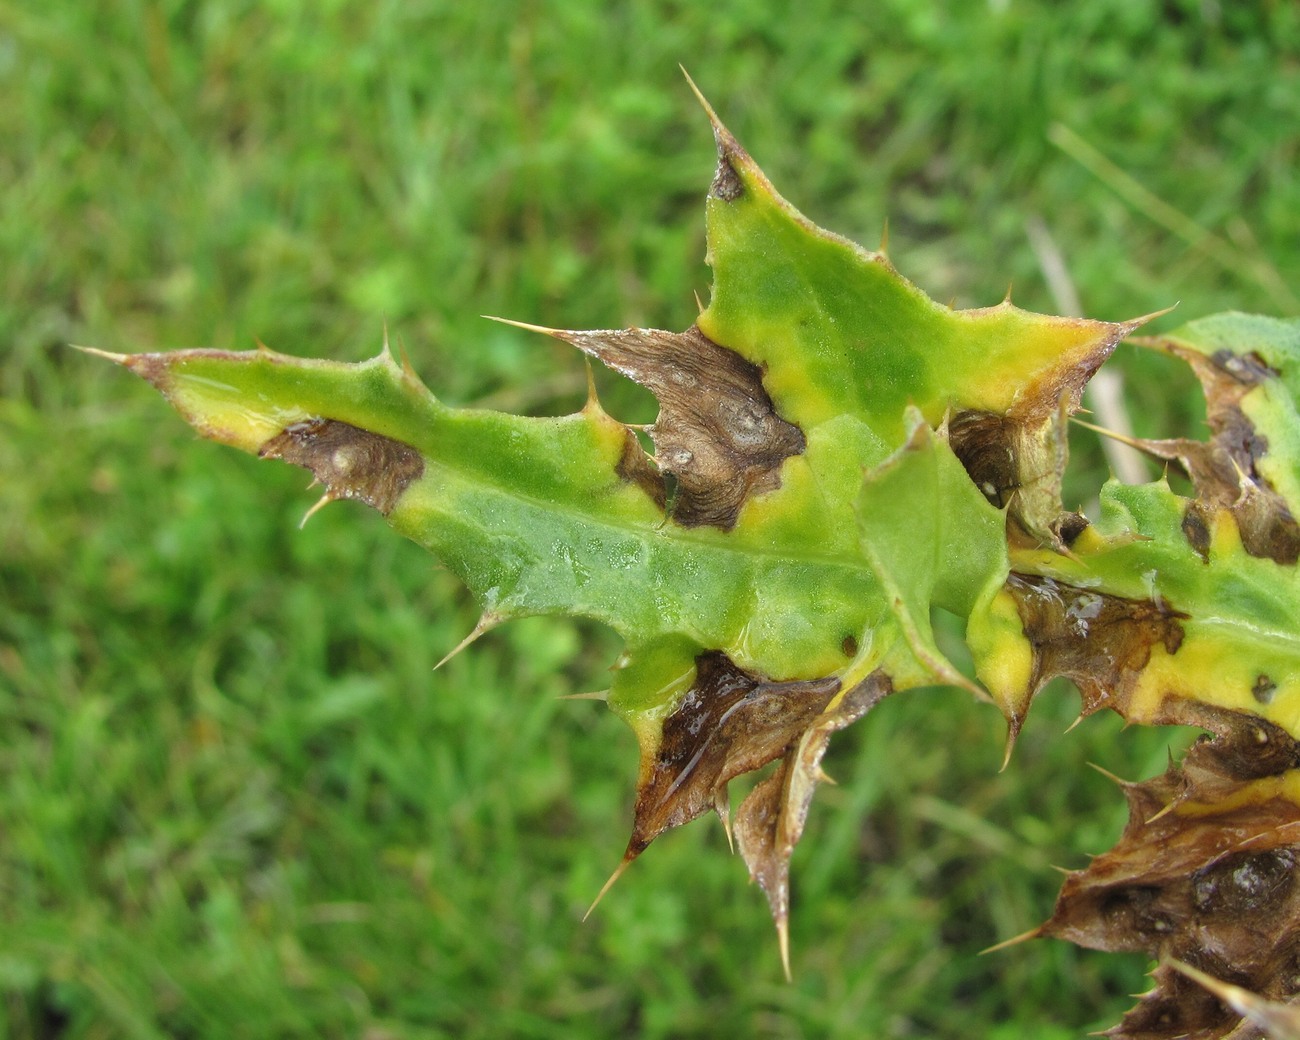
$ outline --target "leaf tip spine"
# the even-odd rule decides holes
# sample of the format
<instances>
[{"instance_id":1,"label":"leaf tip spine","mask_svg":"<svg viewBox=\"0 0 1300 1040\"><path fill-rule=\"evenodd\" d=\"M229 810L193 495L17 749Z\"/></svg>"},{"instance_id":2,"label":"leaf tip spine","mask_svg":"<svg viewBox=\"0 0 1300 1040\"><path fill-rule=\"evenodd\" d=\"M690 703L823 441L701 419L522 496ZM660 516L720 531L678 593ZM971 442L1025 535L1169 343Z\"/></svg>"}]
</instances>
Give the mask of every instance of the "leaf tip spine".
<instances>
[{"instance_id":1,"label":"leaf tip spine","mask_svg":"<svg viewBox=\"0 0 1300 1040\"><path fill-rule=\"evenodd\" d=\"M722 123L711 105L688 72L683 64L679 64L679 68L694 96L705 112L713 127L715 136L722 135L731 136Z\"/></svg>"},{"instance_id":2,"label":"leaf tip spine","mask_svg":"<svg viewBox=\"0 0 1300 1040\"><path fill-rule=\"evenodd\" d=\"M588 356L584 354L583 358L586 378L587 396L582 411L590 415L599 416L605 414L604 410L599 400L598 392L595 380L593 367Z\"/></svg>"},{"instance_id":3,"label":"leaf tip spine","mask_svg":"<svg viewBox=\"0 0 1300 1040\"><path fill-rule=\"evenodd\" d=\"M585 912L582 919L585 923L609 891L627 869L635 857L630 845L622 859L605 882Z\"/></svg>"},{"instance_id":4,"label":"leaf tip spine","mask_svg":"<svg viewBox=\"0 0 1300 1040\"><path fill-rule=\"evenodd\" d=\"M1004 950L1041 936L1041 927L1037 927L997 943L979 951L978 956L983 956Z\"/></svg>"},{"instance_id":5,"label":"leaf tip spine","mask_svg":"<svg viewBox=\"0 0 1300 1040\"><path fill-rule=\"evenodd\" d=\"M1017 714L1013 714L1008 717L1008 729L1004 749L1003 759L999 769L999 773L1004 772L1009 765L1023 721L1023 717Z\"/></svg>"},{"instance_id":6,"label":"leaf tip spine","mask_svg":"<svg viewBox=\"0 0 1300 1040\"><path fill-rule=\"evenodd\" d=\"M485 314L480 316L485 319L509 326L559 339L565 339L567 334L563 331L536 324L498 316Z\"/></svg>"},{"instance_id":7,"label":"leaf tip spine","mask_svg":"<svg viewBox=\"0 0 1300 1040\"><path fill-rule=\"evenodd\" d=\"M68 345L73 349L88 355L104 359L130 369L132 360L135 355L116 353L89 346L69 343Z\"/></svg>"},{"instance_id":8,"label":"leaf tip spine","mask_svg":"<svg viewBox=\"0 0 1300 1040\"><path fill-rule=\"evenodd\" d=\"M1111 771L1096 763L1088 762L1087 765L1101 775L1123 789L1129 789L1132 785Z\"/></svg>"}]
</instances>

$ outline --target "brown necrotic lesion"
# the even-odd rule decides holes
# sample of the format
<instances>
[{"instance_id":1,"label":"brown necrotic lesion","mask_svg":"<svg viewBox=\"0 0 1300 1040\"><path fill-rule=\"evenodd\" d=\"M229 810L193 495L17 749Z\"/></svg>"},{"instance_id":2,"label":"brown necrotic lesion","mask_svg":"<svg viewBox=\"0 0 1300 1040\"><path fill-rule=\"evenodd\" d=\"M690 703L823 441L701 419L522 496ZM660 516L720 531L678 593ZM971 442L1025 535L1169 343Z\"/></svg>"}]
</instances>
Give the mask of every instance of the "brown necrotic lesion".
<instances>
[{"instance_id":1,"label":"brown necrotic lesion","mask_svg":"<svg viewBox=\"0 0 1300 1040\"><path fill-rule=\"evenodd\" d=\"M1269 757L1266 770L1256 758L1256 720L1226 712L1214 722L1222 734L1195 743L1182 764L1149 781L1123 785L1129 805L1129 822L1116 846L1067 878L1052 917L1035 934L1064 938L1095 949L1141 951L1163 962L1153 974L1155 985L1108 1035L1125 1040L1172 1040L1177 1037L1228 1038L1263 1036L1242 1022L1240 1011L1217 999L1173 965L1188 966L1220 982L1238 986L1264 1000L1291 1004L1300 988L1300 890L1295 873L1300 860L1300 809L1287 793L1286 783L1260 784L1265 777L1284 777L1295 768L1294 742L1278 733L1286 753Z\"/></svg>"},{"instance_id":2,"label":"brown necrotic lesion","mask_svg":"<svg viewBox=\"0 0 1300 1040\"><path fill-rule=\"evenodd\" d=\"M685 527L715 526L727 531L734 526L746 500L780 487L780 467L786 459L804 452L807 442L801 429L780 416L763 385L761 369L731 350L714 342L694 326L681 333L649 329L593 331L556 331L552 333L650 390L660 403L659 415L647 431L653 440L658 471L673 481L676 493L666 499L672 520Z\"/></svg>"},{"instance_id":3,"label":"brown necrotic lesion","mask_svg":"<svg viewBox=\"0 0 1300 1040\"><path fill-rule=\"evenodd\" d=\"M659 742L645 763L636 806L634 833L628 850L636 855L663 831L685 823L724 803L727 783L786 754L841 688L839 680L832 677L810 681L774 681L739 668L721 651L710 651L696 657L696 680L664 722Z\"/></svg>"},{"instance_id":4,"label":"brown necrotic lesion","mask_svg":"<svg viewBox=\"0 0 1300 1040\"><path fill-rule=\"evenodd\" d=\"M1224 349L1209 357L1169 341L1156 341L1191 365L1205 393L1211 438L1207 443L1187 438L1135 440L1135 445L1152 456L1178 464L1193 482L1198 499L1189 509L1182 526L1193 548L1205 559L1208 555L1208 535L1211 515L1222 510L1233 514L1247 554L1292 566L1300 559L1300 528L1291 507L1263 473L1258 463L1269 453L1269 441L1243 410L1243 399L1257 387L1277 378L1279 374L1254 353L1239 354Z\"/></svg>"},{"instance_id":5,"label":"brown necrotic lesion","mask_svg":"<svg viewBox=\"0 0 1300 1040\"><path fill-rule=\"evenodd\" d=\"M400 441L332 419L314 418L292 424L264 444L258 455L264 458L276 458L308 469L327 490L330 499L348 498L363 501L385 515L391 512L403 491L423 474L424 461L416 449Z\"/></svg>"}]
</instances>

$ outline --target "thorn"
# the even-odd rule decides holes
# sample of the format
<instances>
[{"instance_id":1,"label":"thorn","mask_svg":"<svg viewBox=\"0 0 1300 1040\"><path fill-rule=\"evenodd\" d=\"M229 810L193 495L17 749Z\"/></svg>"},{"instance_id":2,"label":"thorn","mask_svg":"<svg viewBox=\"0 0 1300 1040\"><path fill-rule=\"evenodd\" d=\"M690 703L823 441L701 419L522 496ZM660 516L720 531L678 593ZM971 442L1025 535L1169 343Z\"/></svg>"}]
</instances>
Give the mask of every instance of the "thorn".
<instances>
[{"instance_id":1,"label":"thorn","mask_svg":"<svg viewBox=\"0 0 1300 1040\"><path fill-rule=\"evenodd\" d=\"M1122 788L1130 788L1132 785L1107 769L1096 763L1088 762L1087 765Z\"/></svg>"},{"instance_id":2,"label":"thorn","mask_svg":"<svg viewBox=\"0 0 1300 1040\"><path fill-rule=\"evenodd\" d=\"M598 413L603 410L599 402L593 367L588 356L583 354L586 375L587 397L583 410Z\"/></svg>"},{"instance_id":3,"label":"thorn","mask_svg":"<svg viewBox=\"0 0 1300 1040\"><path fill-rule=\"evenodd\" d=\"M679 64L680 69L687 82L690 89L706 113L716 133L720 131L725 132L725 128L712 107L697 86L683 65Z\"/></svg>"},{"instance_id":4,"label":"thorn","mask_svg":"<svg viewBox=\"0 0 1300 1040\"><path fill-rule=\"evenodd\" d=\"M1263 1027L1269 1036L1296 1036L1300 1025L1300 1011L1293 1005L1272 1002L1261 995L1239 986L1221 980L1175 958L1169 957L1162 962L1197 983L1254 1025Z\"/></svg>"},{"instance_id":5,"label":"thorn","mask_svg":"<svg viewBox=\"0 0 1300 1040\"><path fill-rule=\"evenodd\" d=\"M74 344L68 344L74 349L86 354L105 359L120 365L129 366L132 355L115 353L92 347Z\"/></svg>"},{"instance_id":6,"label":"thorn","mask_svg":"<svg viewBox=\"0 0 1300 1040\"><path fill-rule=\"evenodd\" d=\"M383 334L382 338L381 355L391 362L394 360L391 352L389 336L389 329L386 317L382 323Z\"/></svg>"},{"instance_id":7,"label":"thorn","mask_svg":"<svg viewBox=\"0 0 1300 1040\"><path fill-rule=\"evenodd\" d=\"M793 979L791 971L788 926L788 918L783 914L776 922L781 960L784 974L787 983L792 983Z\"/></svg>"},{"instance_id":8,"label":"thorn","mask_svg":"<svg viewBox=\"0 0 1300 1040\"><path fill-rule=\"evenodd\" d=\"M880 242L877 252L884 256L888 256L889 236L889 219L886 217L883 224Z\"/></svg>"},{"instance_id":9,"label":"thorn","mask_svg":"<svg viewBox=\"0 0 1300 1040\"><path fill-rule=\"evenodd\" d=\"M492 315L480 315L485 319L532 332L563 339L564 335L563 331L535 324Z\"/></svg>"},{"instance_id":10,"label":"thorn","mask_svg":"<svg viewBox=\"0 0 1300 1040\"><path fill-rule=\"evenodd\" d=\"M1254 479L1243 470L1239 462L1234 458L1230 457L1229 461L1233 467L1237 477L1238 487L1240 493L1238 505L1247 493L1248 488L1256 486Z\"/></svg>"},{"instance_id":11,"label":"thorn","mask_svg":"<svg viewBox=\"0 0 1300 1040\"><path fill-rule=\"evenodd\" d=\"M722 824L731 855L735 854L734 836L732 831L729 808L729 797L725 784L714 789L713 807Z\"/></svg>"},{"instance_id":12,"label":"thorn","mask_svg":"<svg viewBox=\"0 0 1300 1040\"><path fill-rule=\"evenodd\" d=\"M1120 323L1121 325L1128 326L1130 332L1154 320L1169 314L1179 306L1179 302L1177 300L1173 305L1158 310Z\"/></svg>"},{"instance_id":13,"label":"thorn","mask_svg":"<svg viewBox=\"0 0 1300 1040\"><path fill-rule=\"evenodd\" d=\"M693 290L692 291L697 307L697 312L702 313L706 309L701 300L697 291Z\"/></svg>"},{"instance_id":14,"label":"thorn","mask_svg":"<svg viewBox=\"0 0 1300 1040\"><path fill-rule=\"evenodd\" d=\"M1078 426L1143 452L1145 454L1161 458L1165 457L1152 450L1151 442L1116 431L1111 430L1075 417L1071 417L1071 422Z\"/></svg>"},{"instance_id":15,"label":"thorn","mask_svg":"<svg viewBox=\"0 0 1300 1040\"><path fill-rule=\"evenodd\" d=\"M610 690L602 690L600 691L595 691L558 695L556 699L569 701L588 700L607 702Z\"/></svg>"},{"instance_id":16,"label":"thorn","mask_svg":"<svg viewBox=\"0 0 1300 1040\"><path fill-rule=\"evenodd\" d=\"M1162 964L1170 967L1198 983L1204 984L1204 980L1209 980L1214 983L1219 981L1213 977L1174 957L1164 957Z\"/></svg>"},{"instance_id":17,"label":"thorn","mask_svg":"<svg viewBox=\"0 0 1300 1040\"><path fill-rule=\"evenodd\" d=\"M938 427L935 428L935 433L938 438L945 441L950 440L950 423L953 412L951 402L946 407L941 421Z\"/></svg>"},{"instance_id":18,"label":"thorn","mask_svg":"<svg viewBox=\"0 0 1300 1040\"><path fill-rule=\"evenodd\" d=\"M1007 737L1004 749L1004 755L1002 763L999 769L1000 773L1005 771L1010 762L1018 736L1020 729L1020 725L1018 721L1014 719L1009 719Z\"/></svg>"},{"instance_id":19,"label":"thorn","mask_svg":"<svg viewBox=\"0 0 1300 1040\"><path fill-rule=\"evenodd\" d=\"M443 657L434 667L434 671L439 669L450 660L503 620L500 616L484 612L473 630L456 646Z\"/></svg>"},{"instance_id":20,"label":"thorn","mask_svg":"<svg viewBox=\"0 0 1300 1040\"><path fill-rule=\"evenodd\" d=\"M623 859L608 878L583 916L582 921L586 921L607 893L631 863L635 857L625 853Z\"/></svg>"},{"instance_id":21,"label":"thorn","mask_svg":"<svg viewBox=\"0 0 1300 1040\"><path fill-rule=\"evenodd\" d=\"M274 353L270 349L259 337L255 337L256 350L257 350L259 354L269 354Z\"/></svg>"},{"instance_id":22,"label":"thorn","mask_svg":"<svg viewBox=\"0 0 1300 1040\"><path fill-rule=\"evenodd\" d=\"M828 784L832 786L838 786L838 782L823 769L820 764L817 767L814 779L818 782Z\"/></svg>"},{"instance_id":23,"label":"thorn","mask_svg":"<svg viewBox=\"0 0 1300 1040\"><path fill-rule=\"evenodd\" d=\"M1081 712L1074 721L1071 722L1064 732L1066 734L1071 732L1088 716L1083 712Z\"/></svg>"},{"instance_id":24,"label":"thorn","mask_svg":"<svg viewBox=\"0 0 1300 1040\"><path fill-rule=\"evenodd\" d=\"M727 840L730 854L735 856L735 841L731 824L729 812L729 807L724 807L718 814L724 830L724 834Z\"/></svg>"},{"instance_id":25,"label":"thorn","mask_svg":"<svg viewBox=\"0 0 1300 1040\"><path fill-rule=\"evenodd\" d=\"M304 514L299 524L299 530L303 529L310 518L326 505L336 500L336 498L331 491L327 490L325 494Z\"/></svg>"},{"instance_id":26,"label":"thorn","mask_svg":"<svg viewBox=\"0 0 1300 1040\"><path fill-rule=\"evenodd\" d=\"M1171 802L1144 821L1145 825L1150 825L1158 821L1171 812L1175 810L1177 802Z\"/></svg>"},{"instance_id":27,"label":"thorn","mask_svg":"<svg viewBox=\"0 0 1300 1040\"><path fill-rule=\"evenodd\" d=\"M1004 297L1002 301L1002 305L1007 306L1012 306L1012 295L1013 283L1009 283Z\"/></svg>"},{"instance_id":28,"label":"thorn","mask_svg":"<svg viewBox=\"0 0 1300 1040\"><path fill-rule=\"evenodd\" d=\"M978 955L982 956L1003 950L1041 936L1041 926L995 944L980 951Z\"/></svg>"},{"instance_id":29,"label":"thorn","mask_svg":"<svg viewBox=\"0 0 1300 1040\"><path fill-rule=\"evenodd\" d=\"M1054 864L1049 864L1049 868L1057 872L1066 877L1069 877L1073 875L1074 871L1064 867Z\"/></svg>"},{"instance_id":30,"label":"thorn","mask_svg":"<svg viewBox=\"0 0 1300 1040\"><path fill-rule=\"evenodd\" d=\"M405 378L423 387L423 383L412 364L403 339L400 335L398 338L398 349L402 373Z\"/></svg>"}]
</instances>

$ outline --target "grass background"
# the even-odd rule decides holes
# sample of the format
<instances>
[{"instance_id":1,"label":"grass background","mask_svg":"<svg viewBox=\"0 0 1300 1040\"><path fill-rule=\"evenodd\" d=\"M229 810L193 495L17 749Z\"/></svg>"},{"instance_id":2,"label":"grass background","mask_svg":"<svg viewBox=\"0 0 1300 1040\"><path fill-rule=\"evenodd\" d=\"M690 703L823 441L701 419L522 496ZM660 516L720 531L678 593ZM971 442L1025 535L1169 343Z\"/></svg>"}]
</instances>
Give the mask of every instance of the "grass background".
<instances>
[{"instance_id":1,"label":"grass background","mask_svg":"<svg viewBox=\"0 0 1300 1040\"><path fill-rule=\"evenodd\" d=\"M706 820L659 840L585 924L580 915L621 853L630 816L635 742L601 706L556 697L599 686L618 647L593 627L537 619L500 628L436 674L431 667L472 625L478 611L453 581L361 507L333 506L300 533L304 475L198 442L144 385L66 349L69 341L126 351L211 344L357 359L376 352L385 319L429 384L446 399L531 411L564 410L581 397L582 364L558 345L480 320L488 312L561 327L686 326L706 288L701 205L714 163L708 127L675 67L681 61L786 196L819 222L872 245L888 217L894 262L932 295L967 306L994 303L1011 284L1021 306L1056 309L1025 222L1047 227L1091 316L1116 320L1180 303L1159 328L1225 308L1300 313L1300 15L1289 1L1145 0L830 3L723 0L708 4L290 2L57 3L0 2L0 1036L33 1037L1070 1037L1115 1021L1146 965L1041 941L982 958L979 949L1031 927L1050 912L1057 876L1112 843L1124 818L1120 796L1087 762L1133 778L1158 772L1178 733L1122 731L1116 719L1094 717L1063 738L1078 701L1065 689L1044 696L1005 775L997 714L950 690L909 694L837 738L827 764L842 786L822 790L794 864L794 984L783 982L764 903ZM1184 374L1123 356L1135 421L1148 434L1195 429L1196 399ZM1075 471L1081 501L1101 478L1096 446L1080 442ZM606 380L608 404L625 418L646 418L646 398Z\"/></svg>"}]
</instances>

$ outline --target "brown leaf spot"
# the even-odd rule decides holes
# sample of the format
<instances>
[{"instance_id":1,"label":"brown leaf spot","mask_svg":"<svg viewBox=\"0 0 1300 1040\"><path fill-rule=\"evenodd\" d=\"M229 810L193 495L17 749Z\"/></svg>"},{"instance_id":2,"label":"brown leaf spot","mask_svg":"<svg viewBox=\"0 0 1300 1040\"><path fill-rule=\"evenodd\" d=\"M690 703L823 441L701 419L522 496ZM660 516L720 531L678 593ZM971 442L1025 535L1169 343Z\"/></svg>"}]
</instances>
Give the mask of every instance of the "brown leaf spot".
<instances>
[{"instance_id":1,"label":"brown leaf spot","mask_svg":"<svg viewBox=\"0 0 1300 1040\"><path fill-rule=\"evenodd\" d=\"M336 420L317 418L292 424L264 444L258 453L261 458L276 458L309 469L326 488L331 497L357 499L365 502L386 516L392 510L403 491L423 474L424 462L418 451L405 443Z\"/></svg>"},{"instance_id":2,"label":"brown leaf spot","mask_svg":"<svg viewBox=\"0 0 1300 1040\"><path fill-rule=\"evenodd\" d=\"M1061 549L1069 545L1089 522L1079 514L1061 509L1060 492L1067 454L1063 420L1059 414L1028 419L1016 414L1001 415L969 410L954 415L948 422L949 443L973 482L994 506L1007 509L1014 525L1008 534L1030 544L1044 542Z\"/></svg>"},{"instance_id":3,"label":"brown leaf spot","mask_svg":"<svg viewBox=\"0 0 1300 1040\"><path fill-rule=\"evenodd\" d=\"M552 333L649 389L659 401L660 413L649 432L655 444L659 469L677 480L677 493L672 505L671 518L686 527L710 525L730 530L747 498L780 487L780 468L785 459L803 452L807 443L799 428L780 418L763 386L760 368L709 339L695 326L682 333L635 329L611 331L556 331Z\"/></svg>"},{"instance_id":4,"label":"brown leaf spot","mask_svg":"<svg viewBox=\"0 0 1300 1040\"><path fill-rule=\"evenodd\" d=\"M709 196L724 202L734 201L744 193L744 186L735 166L740 163L750 167L757 172L752 161L731 132L722 124L713 110L697 91L712 124L718 156L718 163L709 191Z\"/></svg>"},{"instance_id":5,"label":"brown leaf spot","mask_svg":"<svg viewBox=\"0 0 1300 1040\"><path fill-rule=\"evenodd\" d=\"M1226 718L1218 719L1230 736L1203 740L1191 748L1183 764L1148 782L1126 786L1131 818L1115 847L1066 879L1053 916L1038 932L1097 949L1140 951L1158 958L1172 957L1219 980L1243 988L1270 1001L1292 1002L1300 989L1300 893L1295 871L1300 861L1300 809L1279 786L1270 788L1250 754L1254 720ZM1166 1040L1186 1036L1207 1038L1261 1036L1242 1024L1240 1013L1179 972L1163 967L1154 973L1156 985L1109 1035L1130 1040ZM1293 740L1290 754L1271 763L1295 762Z\"/></svg>"},{"instance_id":6,"label":"brown leaf spot","mask_svg":"<svg viewBox=\"0 0 1300 1040\"><path fill-rule=\"evenodd\" d=\"M1295 883L1296 852L1293 846L1259 853L1241 853L1227 856L1197 871L1192 877L1193 904L1199 913L1242 916L1257 915L1270 912L1288 898Z\"/></svg>"},{"instance_id":7,"label":"brown leaf spot","mask_svg":"<svg viewBox=\"0 0 1300 1040\"><path fill-rule=\"evenodd\" d=\"M1199 792L1198 796L1213 795L1221 778L1229 778L1232 782L1280 775L1300 766L1300 743L1280 726L1249 714L1192 702L1170 701L1162 723L1192 725L1210 730L1215 736L1204 736L1190 748L1180 771L1171 769L1166 777L1166 784L1176 780L1183 785L1169 794L1170 800L1182 800L1191 789Z\"/></svg>"},{"instance_id":8,"label":"brown leaf spot","mask_svg":"<svg viewBox=\"0 0 1300 1040\"><path fill-rule=\"evenodd\" d=\"M1244 549L1251 555L1289 566L1300 560L1300 527L1284 499L1258 471L1257 460L1267 452L1267 440L1257 434L1241 412L1234 408L1225 419L1224 436L1217 436L1208 443L1185 439L1135 441L1136 445L1153 456L1177 463L1191 479L1199 497L1184 516L1183 529L1191 545L1205 559L1209 555L1209 516L1221 509L1231 513L1237 524Z\"/></svg>"},{"instance_id":9,"label":"brown leaf spot","mask_svg":"<svg viewBox=\"0 0 1300 1040\"><path fill-rule=\"evenodd\" d=\"M725 202L732 202L743 194L743 185L727 153L720 145L718 162L709 191L710 196Z\"/></svg>"},{"instance_id":10,"label":"brown leaf spot","mask_svg":"<svg viewBox=\"0 0 1300 1040\"><path fill-rule=\"evenodd\" d=\"M666 508L667 494L663 478L643 449L634 434L628 429L623 449L616 471L620 479L636 485L652 499L660 509Z\"/></svg>"},{"instance_id":11,"label":"brown leaf spot","mask_svg":"<svg viewBox=\"0 0 1300 1040\"><path fill-rule=\"evenodd\" d=\"M1147 319L1115 324L1060 318L1062 332L1067 325L1088 334L1087 346L1070 361L1048 366L1021 386L1005 414L965 410L952 415L948 423L951 446L977 486L998 508L1008 508L1010 537L1063 550L1087 525L1082 515L1062 509L1061 483L1068 459L1068 417L1078 409L1084 387L1119 342Z\"/></svg>"},{"instance_id":12,"label":"brown leaf spot","mask_svg":"<svg viewBox=\"0 0 1300 1040\"><path fill-rule=\"evenodd\" d=\"M802 834L816 784L822 777L820 765L832 734L856 721L892 691L892 683L886 674L876 671L852 689L831 708L818 716L789 750L777 770L750 792L738 811L735 826L736 843L754 879L764 891L779 929L789 914L789 863L794 848Z\"/></svg>"},{"instance_id":13,"label":"brown leaf spot","mask_svg":"<svg viewBox=\"0 0 1300 1040\"><path fill-rule=\"evenodd\" d=\"M1172 968L1162 965L1150 974L1154 987L1142 997L1140 1003L1125 1015L1120 1025L1102 1035L1118 1040L1165 1040L1194 1037L1198 1040L1215 1040L1232 1034L1232 1040L1262 1040L1262 1033L1234 1034L1240 1019L1215 996ZM1219 978L1231 977L1230 967L1207 958L1206 963L1195 966Z\"/></svg>"},{"instance_id":14,"label":"brown leaf spot","mask_svg":"<svg viewBox=\"0 0 1300 1040\"><path fill-rule=\"evenodd\" d=\"M1188 362L1201 382L1207 405L1207 423L1213 435L1208 443L1184 438L1136 441L1137 446L1155 457L1178 463L1193 481L1202 511L1229 510L1236 520L1246 553L1289 566L1300 560L1300 528L1288 504L1259 471L1258 462L1269 450L1268 442L1241 409L1241 401L1252 388L1278 376L1256 353L1238 354L1224 349L1209 357L1165 340L1165 349ZM1201 553L1194 531L1188 531L1186 517L1184 528L1194 548Z\"/></svg>"},{"instance_id":15,"label":"brown leaf spot","mask_svg":"<svg viewBox=\"0 0 1300 1040\"><path fill-rule=\"evenodd\" d=\"M1005 587L1015 599L1025 633L1034 653L1030 690L1036 693L1052 676L1063 675L1073 680L1081 691L1085 715L1109 707L1123 714L1137 679L1149 660L1152 647L1159 644L1170 654L1176 653L1184 637L1180 619L1187 617L1159 601L1127 599L1067 585L1048 578L1011 574Z\"/></svg>"},{"instance_id":16,"label":"brown leaf spot","mask_svg":"<svg viewBox=\"0 0 1300 1040\"><path fill-rule=\"evenodd\" d=\"M1190 502L1185 512L1181 524L1181 529L1189 544L1202 560L1207 563L1211 541L1211 534L1205 513L1205 506L1198 501Z\"/></svg>"},{"instance_id":17,"label":"brown leaf spot","mask_svg":"<svg viewBox=\"0 0 1300 1040\"><path fill-rule=\"evenodd\" d=\"M1277 683L1265 674L1261 674L1256 677L1251 692L1256 701L1262 705L1270 703L1277 688Z\"/></svg>"},{"instance_id":18,"label":"brown leaf spot","mask_svg":"<svg viewBox=\"0 0 1300 1040\"><path fill-rule=\"evenodd\" d=\"M1280 373L1267 364L1257 352L1239 354L1227 349L1222 349L1211 355L1211 362L1240 385L1248 387L1258 385L1272 378L1276 378Z\"/></svg>"},{"instance_id":19,"label":"brown leaf spot","mask_svg":"<svg viewBox=\"0 0 1300 1040\"><path fill-rule=\"evenodd\" d=\"M649 761L644 756L628 856L638 855L661 832L688 822L719 804L729 781L785 755L840 688L839 679L831 678L809 681L773 682L741 670L722 652L710 651L696 658L696 679L673 712L664 720L661 739Z\"/></svg>"},{"instance_id":20,"label":"brown leaf spot","mask_svg":"<svg viewBox=\"0 0 1300 1040\"><path fill-rule=\"evenodd\" d=\"M1021 424L1016 420L995 414L968 410L951 417L948 425L950 445L972 480L992 505L1001 509L1007 506L1021 486L1020 467L1016 445L1021 435Z\"/></svg>"}]
</instances>

